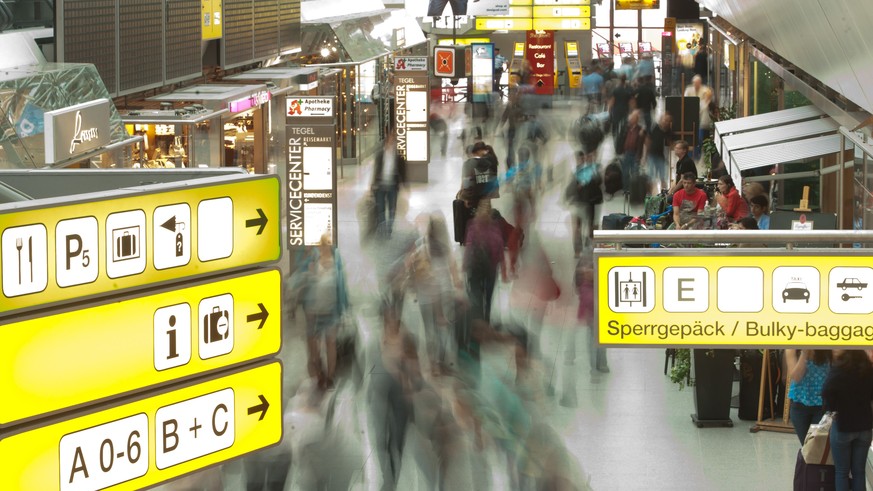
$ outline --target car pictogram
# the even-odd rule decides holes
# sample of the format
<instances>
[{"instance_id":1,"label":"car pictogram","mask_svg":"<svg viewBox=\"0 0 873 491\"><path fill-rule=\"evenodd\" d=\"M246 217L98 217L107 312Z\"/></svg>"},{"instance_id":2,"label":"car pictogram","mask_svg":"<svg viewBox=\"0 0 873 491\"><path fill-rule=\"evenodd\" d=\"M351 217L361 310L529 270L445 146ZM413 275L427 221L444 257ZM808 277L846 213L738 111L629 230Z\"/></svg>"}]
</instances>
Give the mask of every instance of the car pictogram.
<instances>
[{"instance_id":1,"label":"car pictogram","mask_svg":"<svg viewBox=\"0 0 873 491\"><path fill-rule=\"evenodd\" d=\"M804 300L808 303L809 301L810 293L805 284L798 282L789 282L786 286L782 293L783 303L790 299L795 300Z\"/></svg>"},{"instance_id":2,"label":"car pictogram","mask_svg":"<svg viewBox=\"0 0 873 491\"><path fill-rule=\"evenodd\" d=\"M856 278L844 278L844 280L836 284L836 287L841 289L846 290L850 288L857 288L858 290L862 290L868 286L868 284L862 282Z\"/></svg>"}]
</instances>

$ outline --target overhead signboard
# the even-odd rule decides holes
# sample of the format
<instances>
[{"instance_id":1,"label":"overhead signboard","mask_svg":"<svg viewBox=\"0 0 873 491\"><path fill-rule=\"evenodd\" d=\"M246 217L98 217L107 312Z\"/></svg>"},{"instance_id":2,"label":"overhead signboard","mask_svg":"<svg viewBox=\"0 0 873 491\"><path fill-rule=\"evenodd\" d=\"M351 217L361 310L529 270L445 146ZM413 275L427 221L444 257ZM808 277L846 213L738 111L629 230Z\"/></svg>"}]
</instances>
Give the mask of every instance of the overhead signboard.
<instances>
[{"instance_id":1,"label":"overhead signboard","mask_svg":"<svg viewBox=\"0 0 873 491\"><path fill-rule=\"evenodd\" d=\"M534 18L532 24L534 30L548 30L552 31L559 30L590 30L590 18Z\"/></svg>"},{"instance_id":2,"label":"overhead signboard","mask_svg":"<svg viewBox=\"0 0 873 491\"><path fill-rule=\"evenodd\" d=\"M663 252L649 251L645 254L611 251L596 251L597 297L597 324L600 344L618 346L768 347L869 347L873 342L873 268L870 255L841 250L838 255L829 253L790 255L783 252L749 251L730 249L704 254L694 249Z\"/></svg>"},{"instance_id":3,"label":"overhead signboard","mask_svg":"<svg viewBox=\"0 0 873 491\"><path fill-rule=\"evenodd\" d=\"M404 10L414 17L470 16L487 15L503 15L507 13L509 8L509 0L483 0L467 1L445 0L405 0Z\"/></svg>"},{"instance_id":4,"label":"overhead signboard","mask_svg":"<svg viewBox=\"0 0 873 491\"><path fill-rule=\"evenodd\" d=\"M14 322L0 326L0 375L5 381L0 387L0 399L11 403L0 405L0 428L11 423L146 388L277 353L281 343L281 276L279 270L270 270L137 297Z\"/></svg>"},{"instance_id":5,"label":"overhead signboard","mask_svg":"<svg viewBox=\"0 0 873 491\"><path fill-rule=\"evenodd\" d=\"M100 193L76 195L61 203L50 198L1 207L2 231L0 238L0 281L2 285L0 315L72 300L80 301L92 297L209 273L277 261L281 255L279 229L279 180L274 176L226 176L176 184L165 184Z\"/></svg>"},{"instance_id":6,"label":"overhead signboard","mask_svg":"<svg viewBox=\"0 0 873 491\"><path fill-rule=\"evenodd\" d=\"M629 10L660 9L660 0L615 0L615 10Z\"/></svg>"},{"instance_id":7,"label":"overhead signboard","mask_svg":"<svg viewBox=\"0 0 873 491\"><path fill-rule=\"evenodd\" d=\"M476 30L502 30L525 31L530 30L533 25L533 20L529 18L486 17L476 17Z\"/></svg>"},{"instance_id":8,"label":"overhead signboard","mask_svg":"<svg viewBox=\"0 0 873 491\"><path fill-rule=\"evenodd\" d=\"M438 40L438 45L442 46L459 44L457 45L468 45L474 43L486 43L491 42L489 37L475 37L463 38L459 37L454 39L450 38L443 38Z\"/></svg>"},{"instance_id":9,"label":"overhead signboard","mask_svg":"<svg viewBox=\"0 0 873 491\"><path fill-rule=\"evenodd\" d=\"M533 14L534 18L569 18L590 17L590 7L586 5L587 6L537 6L533 7Z\"/></svg>"},{"instance_id":10,"label":"overhead signboard","mask_svg":"<svg viewBox=\"0 0 873 491\"><path fill-rule=\"evenodd\" d=\"M326 116L335 114L335 97L330 97L297 98L300 112L286 118L287 150L287 179L288 247L314 246L320 242L322 235L327 234L337 244L336 218L337 214L336 179L336 131L334 118Z\"/></svg>"},{"instance_id":11,"label":"overhead signboard","mask_svg":"<svg viewBox=\"0 0 873 491\"><path fill-rule=\"evenodd\" d=\"M247 369L222 377L65 420L8 436L0 435L0 462L4 463L0 477L0 490L73 491L98 489L133 490L146 488L189 473L278 443L282 436L282 370L279 362Z\"/></svg>"},{"instance_id":12,"label":"overhead signboard","mask_svg":"<svg viewBox=\"0 0 873 491\"><path fill-rule=\"evenodd\" d=\"M306 97L286 97L286 116L287 120L306 118L312 121L311 118L323 118L326 123L333 123L334 113L334 99L331 97L304 96Z\"/></svg>"},{"instance_id":13,"label":"overhead signboard","mask_svg":"<svg viewBox=\"0 0 873 491\"><path fill-rule=\"evenodd\" d=\"M44 113L45 160L48 165L73 160L94 150L108 145L111 141L109 118L111 102L104 98Z\"/></svg>"}]
</instances>

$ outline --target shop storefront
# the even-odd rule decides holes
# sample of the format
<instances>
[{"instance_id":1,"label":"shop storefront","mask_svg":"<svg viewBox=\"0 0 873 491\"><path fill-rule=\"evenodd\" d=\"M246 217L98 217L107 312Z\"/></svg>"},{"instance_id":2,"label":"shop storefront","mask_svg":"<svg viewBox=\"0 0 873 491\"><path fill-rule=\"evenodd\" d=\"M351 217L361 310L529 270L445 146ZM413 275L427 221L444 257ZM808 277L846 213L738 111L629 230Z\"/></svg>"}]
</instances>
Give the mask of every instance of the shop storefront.
<instances>
[{"instance_id":1,"label":"shop storefront","mask_svg":"<svg viewBox=\"0 0 873 491\"><path fill-rule=\"evenodd\" d=\"M276 66L250 70L242 73L226 77L225 80L241 83L256 84L265 84L270 92L271 98L267 105L265 128L266 132L267 157L266 172L273 173L278 172L278 168L285 159L286 143L285 120L285 109L288 98L303 95L317 95L319 91L319 72L318 68L292 67L282 67Z\"/></svg>"},{"instance_id":2,"label":"shop storefront","mask_svg":"<svg viewBox=\"0 0 873 491\"><path fill-rule=\"evenodd\" d=\"M87 64L66 64L38 63L33 65L4 68L0 74L0 168L11 169L44 168L117 168L129 166L131 159L131 146L141 139L129 136L94 66Z\"/></svg>"},{"instance_id":3,"label":"shop storefront","mask_svg":"<svg viewBox=\"0 0 873 491\"><path fill-rule=\"evenodd\" d=\"M251 173L264 173L268 171L269 104L273 94L265 84L240 85L224 84L207 84L187 87L173 92L152 97L147 100L161 103L162 109L158 111L128 110L124 116L125 123L135 132L141 132L148 140L138 152L138 160L154 167L240 167Z\"/></svg>"},{"instance_id":4,"label":"shop storefront","mask_svg":"<svg viewBox=\"0 0 873 491\"><path fill-rule=\"evenodd\" d=\"M337 95L337 107L340 154L341 163L359 163L374 153L380 146L389 128L393 105L393 70L392 55L428 55L426 38L417 21L401 10L362 14L355 18L324 17L324 12L306 12L307 4L317 2L304 2L303 44L312 53L301 60L306 66L338 69L337 78L331 85L336 89L332 92L326 85L318 95ZM343 11L343 2L338 2L335 9L331 3L330 15ZM348 12L356 11L349 7Z\"/></svg>"}]
</instances>

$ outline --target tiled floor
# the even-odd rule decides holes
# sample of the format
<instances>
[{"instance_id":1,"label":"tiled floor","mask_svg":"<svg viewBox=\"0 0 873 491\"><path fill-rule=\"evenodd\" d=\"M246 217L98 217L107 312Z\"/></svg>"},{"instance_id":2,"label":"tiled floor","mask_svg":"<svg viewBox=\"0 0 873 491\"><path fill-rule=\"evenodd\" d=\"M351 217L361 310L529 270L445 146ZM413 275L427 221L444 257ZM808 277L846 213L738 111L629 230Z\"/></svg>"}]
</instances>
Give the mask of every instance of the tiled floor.
<instances>
[{"instance_id":1,"label":"tiled floor","mask_svg":"<svg viewBox=\"0 0 873 491\"><path fill-rule=\"evenodd\" d=\"M611 373L592 375L589 370L585 329L578 326L571 278L574 262L569 235L568 213L557 198L572 164L572 150L563 130L579 108L564 104L540 116L553 130L543 162L554 167L555 180L547 189L536 226L565 294L547 309L541 345L543 382L554 387L555 395L544 397L538 418L559 434L594 490L790 490L798 444L795 435L769 432L750 433L751 422L740 421L733 410L734 428L698 429L689 418L693 410L692 389L679 390L663 373L664 353L663 349L611 349L608 354ZM375 444L367 420L368 410L367 391L352 384L341 384L337 391L334 419L343 431L326 433L319 445L310 446L305 459L324 459L326 489L380 489L382 478L374 453ZM359 247L356 205L369 184L369 166L346 168L340 185L339 246L344 258L363 345L371 346L378 337L375 297L376 285L370 252ZM456 137L464 121L453 122L448 158L436 157L430 165L430 183L413 185L409 197L409 221L422 212L439 210L451 218L451 202L459 186L461 143ZM204 489L209 481L219 488L243 490L254 474L252 460L269 460L280 451L276 449L167 485L166 489ZM301 325L289 328L281 355L286 371L286 393L293 394L305 374L305 355ZM306 412L290 410L301 402L295 399L286 406L286 445L305 431L298 422L308 421L310 431L324 420L293 419ZM406 457L402 469L399 489L425 489L417 467ZM489 350L482 357L497 376L513 369L507 351ZM409 298L403 318L412 333L423 340L418 310ZM493 461L491 489L512 489ZM364 386L379 374L363 348ZM619 211L623 206L620 197L603 204L603 212ZM575 393L578 407L568 408L558 404L563 396ZM407 436L408 457L416 449L415 438L424 438L413 433ZM573 345L577 354L574 365L567 365L565 352ZM503 138L491 138L502 162ZM508 199L499 199L494 204L508 216ZM298 481L285 489L310 489ZM292 458L298 466L300 453Z\"/></svg>"}]
</instances>

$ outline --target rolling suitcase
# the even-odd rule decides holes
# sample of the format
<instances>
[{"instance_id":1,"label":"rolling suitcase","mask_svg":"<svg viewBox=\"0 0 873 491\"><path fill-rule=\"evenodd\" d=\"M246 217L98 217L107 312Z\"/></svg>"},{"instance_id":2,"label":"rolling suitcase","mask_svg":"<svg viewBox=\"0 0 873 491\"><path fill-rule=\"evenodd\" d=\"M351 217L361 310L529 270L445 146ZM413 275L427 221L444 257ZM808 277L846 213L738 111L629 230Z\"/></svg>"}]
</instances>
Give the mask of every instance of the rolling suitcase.
<instances>
[{"instance_id":1,"label":"rolling suitcase","mask_svg":"<svg viewBox=\"0 0 873 491\"><path fill-rule=\"evenodd\" d=\"M835 484L835 467L832 465L826 465L810 464L805 461L799 449L796 462L793 486L794 491L833 491L836 489Z\"/></svg>"},{"instance_id":2,"label":"rolling suitcase","mask_svg":"<svg viewBox=\"0 0 873 491\"><path fill-rule=\"evenodd\" d=\"M644 203L649 187L649 179L647 175L641 174L636 174L631 177L628 190L629 194L629 202L633 205L640 205Z\"/></svg>"},{"instance_id":3,"label":"rolling suitcase","mask_svg":"<svg viewBox=\"0 0 873 491\"><path fill-rule=\"evenodd\" d=\"M624 213L612 213L603 217L601 230L624 230L631 221L632 217Z\"/></svg>"},{"instance_id":4,"label":"rolling suitcase","mask_svg":"<svg viewBox=\"0 0 873 491\"><path fill-rule=\"evenodd\" d=\"M606 193L613 195L623 189L623 179L620 164L616 161L614 161L605 167L603 180L604 184L604 189Z\"/></svg>"},{"instance_id":5,"label":"rolling suitcase","mask_svg":"<svg viewBox=\"0 0 873 491\"><path fill-rule=\"evenodd\" d=\"M452 204L453 219L454 227L454 240L463 245L465 242L465 236L466 228L469 217L469 212L463 200L455 199Z\"/></svg>"}]
</instances>

